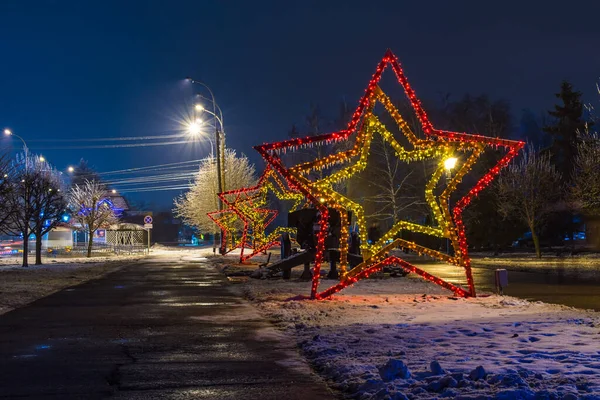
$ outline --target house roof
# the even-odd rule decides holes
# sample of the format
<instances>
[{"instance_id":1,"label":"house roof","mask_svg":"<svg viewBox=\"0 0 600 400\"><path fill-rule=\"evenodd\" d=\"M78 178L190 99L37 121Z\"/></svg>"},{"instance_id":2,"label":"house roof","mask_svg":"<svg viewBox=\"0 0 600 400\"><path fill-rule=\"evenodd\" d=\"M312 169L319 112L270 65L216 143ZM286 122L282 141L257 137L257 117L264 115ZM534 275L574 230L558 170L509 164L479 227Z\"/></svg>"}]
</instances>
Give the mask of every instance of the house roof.
<instances>
[{"instance_id":1,"label":"house roof","mask_svg":"<svg viewBox=\"0 0 600 400\"><path fill-rule=\"evenodd\" d=\"M114 206L115 207L123 211L125 211L129 210L129 206L126 199L122 196L117 194L107 193L106 198L107 198L111 201Z\"/></svg>"}]
</instances>

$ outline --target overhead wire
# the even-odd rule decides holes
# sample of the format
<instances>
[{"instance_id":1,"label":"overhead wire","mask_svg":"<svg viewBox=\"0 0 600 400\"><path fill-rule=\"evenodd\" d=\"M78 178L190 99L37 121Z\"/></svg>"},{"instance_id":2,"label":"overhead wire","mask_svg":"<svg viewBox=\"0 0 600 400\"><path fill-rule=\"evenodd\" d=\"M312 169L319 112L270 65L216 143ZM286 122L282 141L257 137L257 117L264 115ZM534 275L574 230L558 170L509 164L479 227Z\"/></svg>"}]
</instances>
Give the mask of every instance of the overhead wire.
<instances>
[{"instance_id":1,"label":"overhead wire","mask_svg":"<svg viewBox=\"0 0 600 400\"><path fill-rule=\"evenodd\" d=\"M185 190L190 188L193 186L189 184L187 185L164 186L145 187L135 188L124 189L119 191L121 193L137 193L141 192L160 191L181 190Z\"/></svg>"},{"instance_id":2,"label":"overhead wire","mask_svg":"<svg viewBox=\"0 0 600 400\"><path fill-rule=\"evenodd\" d=\"M98 149L121 148L148 147L162 146L183 144L187 144L193 142L193 140L186 140L184 141L161 142L157 143L132 143L122 144L100 145L78 146L64 146L38 147L32 147L31 150L64 150L87 149Z\"/></svg>"},{"instance_id":3,"label":"overhead wire","mask_svg":"<svg viewBox=\"0 0 600 400\"><path fill-rule=\"evenodd\" d=\"M60 139L52 139L48 138L38 139L28 139L28 142L92 142L96 141L100 142L105 141L126 141L149 140L158 140L174 138L180 138L188 135L185 133L179 133L177 134L164 135L144 136L116 137L90 138L82 138Z\"/></svg>"},{"instance_id":4,"label":"overhead wire","mask_svg":"<svg viewBox=\"0 0 600 400\"><path fill-rule=\"evenodd\" d=\"M195 160L183 161L171 163L153 165L141 167L137 167L119 170L100 172L99 171L98 175L125 174L130 172L134 172L138 171L158 169L164 167L172 168L176 168L181 165L187 164L198 163L198 164L204 159L197 159Z\"/></svg>"}]
</instances>

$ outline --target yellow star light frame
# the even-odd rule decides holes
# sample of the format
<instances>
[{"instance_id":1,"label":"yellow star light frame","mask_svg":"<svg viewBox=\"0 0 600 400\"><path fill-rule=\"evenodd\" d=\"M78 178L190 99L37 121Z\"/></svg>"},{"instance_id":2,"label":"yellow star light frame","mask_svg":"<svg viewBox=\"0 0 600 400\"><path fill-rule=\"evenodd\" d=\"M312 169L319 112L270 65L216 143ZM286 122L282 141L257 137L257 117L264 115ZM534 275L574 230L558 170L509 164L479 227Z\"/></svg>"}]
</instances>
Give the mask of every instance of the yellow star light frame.
<instances>
[{"instance_id":1,"label":"yellow star light frame","mask_svg":"<svg viewBox=\"0 0 600 400\"><path fill-rule=\"evenodd\" d=\"M266 160L303 193L321 212L321 229L317 237L317 248L311 298L324 298L390 264L396 264L425 278L451 290L461 296L475 296L475 289L472 277L462 213L464 209L480 191L484 189L510 160L515 157L524 144L520 142L434 129L404 74L395 56L389 50L380 64L346 130L325 135L262 145L255 147ZM405 221L399 221L376 243L369 245L366 240L366 226L363 207L334 191L332 185L350 177L365 168L371 141L375 133L381 134L384 140L395 149L398 157L406 162L429 158L438 158L438 166L425 187L425 197L434 215L438 226L425 226ZM343 214L350 209L356 214L362 241L363 263L347 272L347 225L342 229L340 241L342 278L340 283L322 292L318 293L320 266L323 259L324 241L328 217L326 202ZM468 285L466 290L437 278L399 258L387 253L396 247L407 248L417 252L464 268ZM426 139L417 138L377 85L387 65L392 67L412 106L421 123ZM319 142L325 143L348 139L353 132L357 132L355 144L351 150L330 155L314 161L286 168L276 153ZM507 152L454 207L451 214L448 202L450 195L479 158L485 147L503 147ZM455 252L453 256L395 237L402 229L450 239ZM402 147L372 113L373 107L377 100L381 102L397 123L413 148L409 150ZM458 165L458 170L441 195L435 197L434 190L443 174L444 166L448 159L457 160L454 156L458 152L465 153L465 160ZM353 163L317 181L310 181L308 173L312 170L348 162L357 157ZM362 117L362 123L356 131Z\"/></svg>"}]
</instances>

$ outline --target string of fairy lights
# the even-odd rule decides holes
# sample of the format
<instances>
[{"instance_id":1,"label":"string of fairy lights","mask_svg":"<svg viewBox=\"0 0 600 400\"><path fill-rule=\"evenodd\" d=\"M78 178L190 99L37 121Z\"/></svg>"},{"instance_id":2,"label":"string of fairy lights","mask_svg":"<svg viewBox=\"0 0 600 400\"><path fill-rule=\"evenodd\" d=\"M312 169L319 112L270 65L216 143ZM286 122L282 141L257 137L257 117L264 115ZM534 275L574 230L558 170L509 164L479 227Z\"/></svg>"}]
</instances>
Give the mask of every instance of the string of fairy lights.
<instances>
[{"instance_id":1,"label":"string of fairy lights","mask_svg":"<svg viewBox=\"0 0 600 400\"><path fill-rule=\"evenodd\" d=\"M267 208L267 194L272 192L279 201L293 201L290 212L297 210L303 200L304 196L286 186L282 179L272 167L266 167L256 186L223 192L218 195L227 207L224 212L208 213L209 217L225 230L229 235L231 241L229 251L240 247L240 263L244 262L266 250L280 243L279 239L283 233L296 234L296 228L279 226L267 235L264 230L271 224L278 214L277 210ZM236 239L232 234L233 228L236 223L243 225L242 234ZM246 248L252 249L249 253L245 252ZM238 218L233 217L233 213Z\"/></svg>"}]
</instances>

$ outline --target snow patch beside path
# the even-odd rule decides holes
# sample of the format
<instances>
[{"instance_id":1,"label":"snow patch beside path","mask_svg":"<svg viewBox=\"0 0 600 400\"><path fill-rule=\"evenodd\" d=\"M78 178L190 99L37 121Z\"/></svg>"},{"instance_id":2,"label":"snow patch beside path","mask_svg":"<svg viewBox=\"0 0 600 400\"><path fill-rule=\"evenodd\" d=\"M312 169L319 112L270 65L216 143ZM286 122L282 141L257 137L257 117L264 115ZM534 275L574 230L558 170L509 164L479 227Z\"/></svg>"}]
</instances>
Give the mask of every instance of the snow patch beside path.
<instances>
[{"instance_id":1,"label":"snow patch beside path","mask_svg":"<svg viewBox=\"0 0 600 400\"><path fill-rule=\"evenodd\" d=\"M367 399L432 399L437 398L464 399L600 399L600 313L494 295L472 299L452 298L450 293L416 277L409 276L405 278L373 279L359 283L327 301L295 301L290 299L309 290L310 283L278 280L249 280L239 286L249 299L264 313L274 320L297 345L316 370L348 398Z\"/></svg>"}]
</instances>

